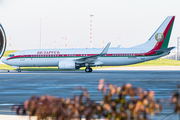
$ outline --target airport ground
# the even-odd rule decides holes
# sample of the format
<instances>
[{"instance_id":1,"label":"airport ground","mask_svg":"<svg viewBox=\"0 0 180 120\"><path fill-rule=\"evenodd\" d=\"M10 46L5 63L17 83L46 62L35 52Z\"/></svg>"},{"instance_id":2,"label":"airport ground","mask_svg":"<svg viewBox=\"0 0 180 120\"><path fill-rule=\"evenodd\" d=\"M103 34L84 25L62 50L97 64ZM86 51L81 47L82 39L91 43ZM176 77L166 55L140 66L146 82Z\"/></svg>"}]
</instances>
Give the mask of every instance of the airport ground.
<instances>
[{"instance_id":1,"label":"airport ground","mask_svg":"<svg viewBox=\"0 0 180 120\"><path fill-rule=\"evenodd\" d=\"M97 69L90 73L86 73L83 71L22 71L20 74L16 71L12 71L8 73L6 70L1 70L0 73L0 119L23 120L29 119L26 117L15 116L15 112L11 112L11 106L17 104L21 104L26 100L30 98L30 96L35 95L40 96L45 94L52 95L59 97L72 97L72 94L80 95L80 91L75 91L73 87L79 86L83 86L87 88L90 95L90 98L96 101L100 101L103 97L101 93L97 90L98 82L101 78L104 78L106 82L117 85L121 85L125 83L131 83L135 87L139 86L146 90L151 90L155 91L155 97L156 99L160 98L164 99L163 106L163 110L160 114L150 118L155 120L160 119L173 112L174 106L170 105L167 101L171 94L173 90L177 90L177 85L180 84L180 66L158 66L160 67L154 66L155 67L120 67ZM165 120L175 119L179 119L179 116L177 114L173 114L165 118Z\"/></svg>"}]
</instances>

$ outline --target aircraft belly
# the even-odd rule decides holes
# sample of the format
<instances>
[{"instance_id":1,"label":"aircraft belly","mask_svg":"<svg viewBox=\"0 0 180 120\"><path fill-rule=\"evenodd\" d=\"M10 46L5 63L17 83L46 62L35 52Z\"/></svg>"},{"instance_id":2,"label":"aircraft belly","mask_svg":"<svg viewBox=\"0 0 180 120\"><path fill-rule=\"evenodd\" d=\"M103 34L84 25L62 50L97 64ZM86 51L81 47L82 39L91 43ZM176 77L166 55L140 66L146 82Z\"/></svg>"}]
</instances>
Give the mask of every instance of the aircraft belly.
<instances>
[{"instance_id":1,"label":"aircraft belly","mask_svg":"<svg viewBox=\"0 0 180 120\"><path fill-rule=\"evenodd\" d=\"M136 63L141 60L139 58L135 58L121 57L109 57L107 58L101 58L100 61L101 61L105 64L102 65L107 66L118 66L131 64Z\"/></svg>"},{"instance_id":2,"label":"aircraft belly","mask_svg":"<svg viewBox=\"0 0 180 120\"><path fill-rule=\"evenodd\" d=\"M58 66L58 62L61 61L66 60L68 59L60 58L42 58L44 59L40 58L36 58L30 59L32 58L27 58L23 61L19 62L19 66L22 67L43 67L44 65L44 67L48 66L46 67L51 66Z\"/></svg>"},{"instance_id":3,"label":"aircraft belly","mask_svg":"<svg viewBox=\"0 0 180 120\"><path fill-rule=\"evenodd\" d=\"M167 54L160 54L162 55L151 56L137 57L104 57L98 58L100 59L98 60L103 62L103 66L118 66L127 65L139 63L144 62L155 59L159 58Z\"/></svg>"}]
</instances>

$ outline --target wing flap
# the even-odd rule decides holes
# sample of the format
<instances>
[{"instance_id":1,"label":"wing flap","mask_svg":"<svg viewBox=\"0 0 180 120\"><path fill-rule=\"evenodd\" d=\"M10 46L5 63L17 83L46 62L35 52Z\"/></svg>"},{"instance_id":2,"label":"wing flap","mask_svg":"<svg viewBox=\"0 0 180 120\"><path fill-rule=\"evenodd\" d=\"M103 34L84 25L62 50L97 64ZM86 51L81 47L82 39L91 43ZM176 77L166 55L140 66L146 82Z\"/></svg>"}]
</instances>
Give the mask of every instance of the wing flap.
<instances>
[{"instance_id":1,"label":"wing flap","mask_svg":"<svg viewBox=\"0 0 180 120\"><path fill-rule=\"evenodd\" d=\"M75 59L75 61L84 62L84 63L87 62L91 62L95 60L99 57L106 55L109 49L111 43L108 43L101 53L99 54L90 56L77 59Z\"/></svg>"}]
</instances>

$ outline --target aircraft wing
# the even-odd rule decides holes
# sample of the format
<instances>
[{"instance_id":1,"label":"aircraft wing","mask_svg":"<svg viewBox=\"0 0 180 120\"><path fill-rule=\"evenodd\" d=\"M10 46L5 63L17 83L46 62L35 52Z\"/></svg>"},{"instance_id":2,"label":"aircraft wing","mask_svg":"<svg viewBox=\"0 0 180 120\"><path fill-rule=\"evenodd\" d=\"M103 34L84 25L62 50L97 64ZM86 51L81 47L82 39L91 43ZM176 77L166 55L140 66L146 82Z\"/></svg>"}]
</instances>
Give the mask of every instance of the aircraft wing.
<instances>
[{"instance_id":1,"label":"aircraft wing","mask_svg":"<svg viewBox=\"0 0 180 120\"><path fill-rule=\"evenodd\" d=\"M167 48L158 50L155 51L157 52L168 52L175 48L176 47L171 47Z\"/></svg>"},{"instance_id":2,"label":"aircraft wing","mask_svg":"<svg viewBox=\"0 0 180 120\"><path fill-rule=\"evenodd\" d=\"M99 57L106 55L110 46L111 43L108 43L101 53L96 55L85 57L77 59L74 61L83 62L90 62L95 60Z\"/></svg>"}]
</instances>

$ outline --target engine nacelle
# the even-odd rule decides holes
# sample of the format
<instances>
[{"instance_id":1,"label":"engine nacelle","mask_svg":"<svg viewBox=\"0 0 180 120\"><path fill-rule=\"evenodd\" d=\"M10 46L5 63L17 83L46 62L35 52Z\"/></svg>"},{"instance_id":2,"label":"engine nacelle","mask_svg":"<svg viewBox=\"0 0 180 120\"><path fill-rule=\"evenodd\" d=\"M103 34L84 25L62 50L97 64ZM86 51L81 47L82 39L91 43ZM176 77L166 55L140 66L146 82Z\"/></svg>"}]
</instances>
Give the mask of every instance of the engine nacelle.
<instances>
[{"instance_id":1,"label":"engine nacelle","mask_svg":"<svg viewBox=\"0 0 180 120\"><path fill-rule=\"evenodd\" d=\"M6 47L6 35L4 30L1 24L0 25L0 59L2 57L5 51Z\"/></svg>"},{"instance_id":2,"label":"engine nacelle","mask_svg":"<svg viewBox=\"0 0 180 120\"><path fill-rule=\"evenodd\" d=\"M75 70L76 69L75 64L75 62L73 61L59 61L58 64L58 68L64 70L69 70L67 69Z\"/></svg>"}]
</instances>

